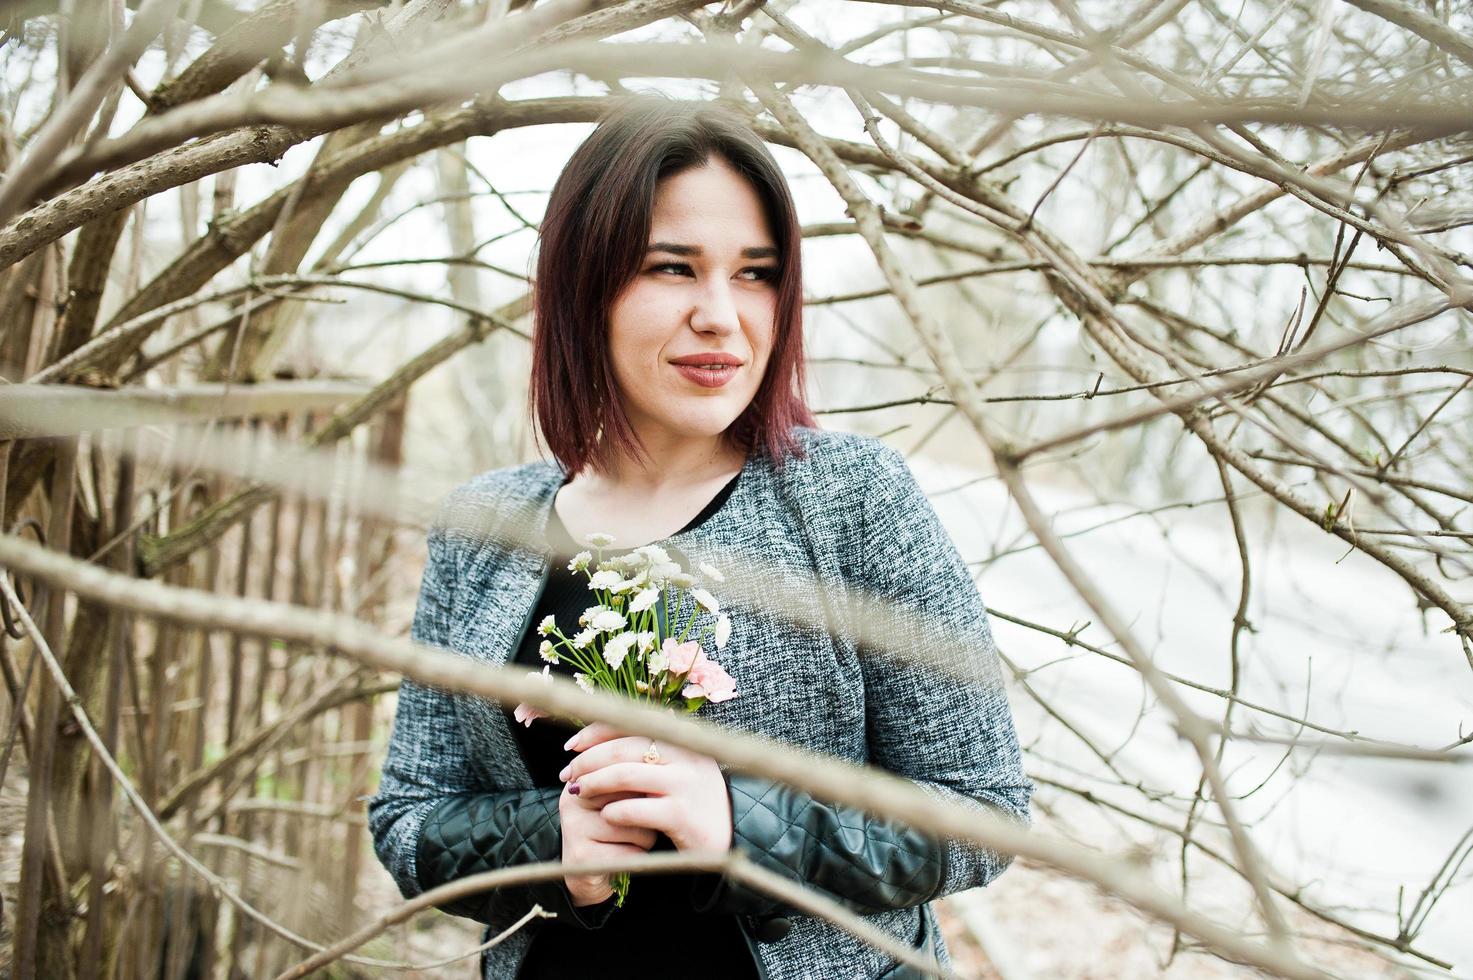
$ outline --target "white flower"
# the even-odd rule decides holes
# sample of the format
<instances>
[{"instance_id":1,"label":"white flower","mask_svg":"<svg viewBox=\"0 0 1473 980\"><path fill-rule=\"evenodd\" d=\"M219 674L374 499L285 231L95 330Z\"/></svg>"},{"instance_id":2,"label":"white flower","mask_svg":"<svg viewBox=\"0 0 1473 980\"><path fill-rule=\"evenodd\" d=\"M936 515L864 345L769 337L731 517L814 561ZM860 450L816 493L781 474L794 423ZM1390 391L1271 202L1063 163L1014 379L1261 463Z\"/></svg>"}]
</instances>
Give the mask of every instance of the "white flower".
<instances>
[{"instance_id":1,"label":"white flower","mask_svg":"<svg viewBox=\"0 0 1473 980\"><path fill-rule=\"evenodd\" d=\"M725 581L724 575L718 569L706 562L701 562L698 567L701 574L714 581L720 583Z\"/></svg>"},{"instance_id":2,"label":"white flower","mask_svg":"<svg viewBox=\"0 0 1473 980\"><path fill-rule=\"evenodd\" d=\"M601 603L586 608L579 618L579 624L586 627L590 625L593 618L602 613L612 611L612 607Z\"/></svg>"},{"instance_id":3,"label":"white flower","mask_svg":"<svg viewBox=\"0 0 1473 980\"><path fill-rule=\"evenodd\" d=\"M597 631L593 629L586 629L577 633L573 638L572 643L575 648L581 649L587 646L597 635Z\"/></svg>"},{"instance_id":4,"label":"white flower","mask_svg":"<svg viewBox=\"0 0 1473 980\"><path fill-rule=\"evenodd\" d=\"M605 610L593 615L590 619L589 626L594 630L600 632L612 632L623 629L627 624L626 616L614 610Z\"/></svg>"},{"instance_id":5,"label":"white flower","mask_svg":"<svg viewBox=\"0 0 1473 980\"><path fill-rule=\"evenodd\" d=\"M594 687L589 678L586 674L580 672L574 674L574 680L578 687L586 692L593 693Z\"/></svg>"},{"instance_id":6,"label":"white flower","mask_svg":"<svg viewBox=\"0 0 1473 980\"><path fill-rule=\"evenodd\" d=\"M602 652L602 656L612 669L618 670L637 639L637 634L626 632L616 635L608 640Z\"/></svg>"},{"instance_id":7,"label":"white flower","mask_svg":"<svg viewBox=\"0 0 1473 980\"><path fill-rule=\"evenodd\" d=\"M612 591L618 594L624 594L633 591L641 584L644 573L641 571L639 579L621 579Z\"/></svg>"},{"instance_id":8,"label":"white flower","mask_svg":"<svg viewBox=\"0 0 1473 980\"><path fill-rule=\"evenodd\" d=\"M558 655L554 650L552 642L544 639L539 646L539 654L542 660L550 664L558 663Z\"/></svg>"},{"instance_id":9,"label":"white flower","mask_svg":"<svg viewBox=\"0 0 1473 980\"><path fill-rule=\"evenodd\" d=\"M718 650L723 649L727 642L731 633L731 620L728 614L722 612L718 617L715 625L714 634L714 641Z\"/></svg>"},{"instance_id":10,"label":"white flower","mask_svg":"<svg viewBox=\"0 0 1473 980\"><path fill-rule=\"evenodd\" d=\"M694 576L687 572L683 571L679 571L670 575L667 582L673 587L679 589L688 589L695 585L696 580Z\"/></svg>"},{"instance_id":11,"label":"white flower","mask_svg":"<svg viewBox=\"0 0 1473 980\"><path fill-rule=\"evenodd\" d=\"M592 554L585 550L577 553L570 561L567 567L569 571L576 572L585 571L592 560Z\"/></svg>"},{"instance_id":12,"label":"white flower","mask_svg":"<svg viewBox=\"0 0 1473 980\"><path fill-rule=\"evenodd\" d=\"M698 604L710 613L715 614L719 612L719 604L716 598L707 591L703 589L696 588L691 590L691 595Z\"/></svg>"},{"instance_id":13,"label":"white flower","mask_svg":"<svg viewBox=\"0 0 1473 980\"><path fill-rule=\"evenodd\" d=\"M670 556L664 548L656 544L650 544L634 549L634 553L639 555L653 565L670 562Z\"/></svg>"},{"instance_id":14,"label":"white flower","mask_svg":"<svg viewBox=\"0 0 1473 980\"><path fill-rule=\"evenodd\" d=\"M637 634L640 652L644 653L653 648L656 637L656 633L651 631L643 631Z\"/></svg>"},{"instance_id":15,"label":"white flower","mask_svg":"<svg viewBox=\"0 0 1473 980\"><path fill-rule=\"evenodd\" d=\"M642 612L654 606L658 601L660 594L660 590L653 588L647 588L636 594L630 603L629 610L632 613Z\"/></svg>"},{"instance_id":16,"label":"white flower","mask_svg":"<svg viewBox=\"0 0 1473 980\"><path fill-rule=\"evenodd\" d=\"M543 618L537 630L540 635L546 636L551 633L555 626L555 616L550 614Z\"/></svg>"},{"instance_id":17,"label":"white flower","mask_svg":"<svg viewBox=\"0 0 1473 980\"><path fill-rule=\"evenodd\" d=\"M668 667L668 656L661 650L655 650L647 656L647 667L650 674L655 675L665 671Z\"/></svg>"},{"instance_id":18,"label":"white flower","mask_svg":"<svg viewBox=\"0 0 1473 980\"><path fill-rule=\"evenodd\" d=\"M623 582L623 578L617 571L606 569L594 573L589 581L588 588L592 590L613 590Z\"/></svg>"},{"instance_id":19,"label":"white flower","mask_svg":"<svg viewBox=\"0 0 1473 980\"><path fill-rule=\"evenodd\" d=\"M634 576L626 580L626 585L632 588L642 586L648 581L649 575L648 570L641 570Z\"/></svg>"},{"instance_id":20,"label":"white flower","mask_svg":"<svg viewBox=\"0 0 1473 980\"><path fill-rule=\"evenodd\" d=\"M613 544L616 539L612 535L601 532L595 532L590 534L584 539L584 543L593 548L598 549L606 548Z\"/></svg>"}]
</instances>

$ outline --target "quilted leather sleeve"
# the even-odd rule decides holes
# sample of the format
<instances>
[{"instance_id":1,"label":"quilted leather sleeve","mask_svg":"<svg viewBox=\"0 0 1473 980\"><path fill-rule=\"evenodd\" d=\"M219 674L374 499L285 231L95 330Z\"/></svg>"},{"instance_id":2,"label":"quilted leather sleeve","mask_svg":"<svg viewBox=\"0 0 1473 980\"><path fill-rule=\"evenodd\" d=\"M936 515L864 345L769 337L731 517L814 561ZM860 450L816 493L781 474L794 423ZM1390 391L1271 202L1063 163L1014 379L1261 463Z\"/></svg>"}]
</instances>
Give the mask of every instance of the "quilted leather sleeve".
<instances>
[{"instance_id":1,"label":"quilted leather sleeve","mask_svg":"<svg viewBox=\"0 0 1473 980\"><path fill-rule=\"evenodd\" d=\"M561 860L562 845L558 802L562 786L451 797L439 805L426 818L418 842L416 863L421 891L470 875L516 865ZM498 903L512 902L523 910L535 902L561 919L590 929L602 926L613 908L613 901L581 908L574 906L562 878L558 878L509 889L497 889L438 906L443 912L491 923Z\"/></svg>"},{"instance_id":2,"label":"quilted leather sleeve","mask_svg":"<svg viewBox=\"0 0 1473 980\"><path fill-rule=\"evenodd\" d=\"M743 773L726 773L732 809L733 829L732 847L763 868L818 891L863 914L922 904L935 895L946 876L947 849L944 842L920 833L896 821L875 817L851 806L821 802L802 791L770 779ZM798 912L765 894L722 877L695 898L698 910L752 915L791 914Z\"/></svg>"}]
</instances>

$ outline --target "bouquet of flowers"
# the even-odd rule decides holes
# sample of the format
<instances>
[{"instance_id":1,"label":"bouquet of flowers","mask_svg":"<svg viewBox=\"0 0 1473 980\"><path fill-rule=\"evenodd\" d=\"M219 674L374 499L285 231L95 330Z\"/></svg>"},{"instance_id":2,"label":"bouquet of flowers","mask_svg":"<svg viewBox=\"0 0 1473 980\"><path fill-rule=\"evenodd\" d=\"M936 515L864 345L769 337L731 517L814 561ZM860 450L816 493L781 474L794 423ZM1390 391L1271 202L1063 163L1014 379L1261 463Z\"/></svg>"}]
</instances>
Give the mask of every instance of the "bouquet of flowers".
<instances>
[{"instance_id":1,"label":"bouquet of flowers","mask_svg":"<svg viewBox=\"0 0 1473 980\"><path fill-rule=\"evenodd\" d=\"M583 690L606 689L654 703L694 712L707 702L720 703L737 695L734 679L708 656L700 641L709 634L717 650L723 650L731 634L731 619L701 582L723 583L725 576L707 562L698 563L698 574L687 571L657 544L644 545L623 555L602 557L615 539L606 533L593 533L584 541L593 551L580 551L568 564L569 571L584 573L597 601L578 618L581 629L570 638L558 626L553 615L546 616L538 626L541 658L549 665L531 675L550 680L550 665L565 661L575 669L574 680ZM514 719L528 726L546 713L522 703L515 708ZM630 883L626 872L611 877L617 906L622 906ZM682 628L674 621L689 595L690 609ZM689 636L698 619L707 618L693 638Z\"/></svg>"}]
</instances>

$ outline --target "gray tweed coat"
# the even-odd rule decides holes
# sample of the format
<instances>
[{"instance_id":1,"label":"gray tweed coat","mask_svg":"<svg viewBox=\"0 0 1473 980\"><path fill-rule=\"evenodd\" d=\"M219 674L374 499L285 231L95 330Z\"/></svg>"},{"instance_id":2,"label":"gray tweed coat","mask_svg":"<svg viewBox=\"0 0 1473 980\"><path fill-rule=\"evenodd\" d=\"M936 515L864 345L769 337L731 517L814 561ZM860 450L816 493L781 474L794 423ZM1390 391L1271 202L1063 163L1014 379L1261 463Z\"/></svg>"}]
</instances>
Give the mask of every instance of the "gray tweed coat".
<instances>
[{"instance_id":1,"label":"gray tweed coat","mask_svg":"<svg viewBox=\"0 0 1473 980\"><path fill-rule=\"evenodd\" d=\"M730 498L713 518L665 541L694 562L708 560L727 575L717 594L733 617L733 635L718 659L737 682L739 697L701 708L702 717L849 760L884 766L940 797L1028 821L1032 785L1024 771L984 604L958 552L901 454L870 436L797 428L807 459L789 458L781 469L760 453L750 455ZM451 492L428 536L428 556L411 637L500 666L511 657L547 567L545 555L496 543L495 530L505 520L523 520L539 537L564 474L556 463L541 461L483 473ZM533 784L500 707L473 696L448 694L404 680L378 792L369 801L369 824L377 855L407 898L419 892L414 856L425 817L446 795L526 790ZM955 638L969 681L906 661L856 648L844 586L894 601ZM821 977L878 978L896 965L891 958L819 918L796 916L785 939L758 947L769 980ZM951 841L940 895L988 884L1010 861L991 850ZM943 962L949 962L931 907L927 903L870 914L871 923L916 946L929 933ZM532 924L482 956L484 978L513 978L538 924ZM828 622L829 629L800 626L742 602L752 595L779 596L798 622ZM499 931L526 911L511 890L486 935ZM744 569L743 556L755 556L771 573L761 581ZM914 629L904 641L918 651L937 648ZM801 587L804 578L817 578L819 589Z\"/></svg>"}]
</instances>

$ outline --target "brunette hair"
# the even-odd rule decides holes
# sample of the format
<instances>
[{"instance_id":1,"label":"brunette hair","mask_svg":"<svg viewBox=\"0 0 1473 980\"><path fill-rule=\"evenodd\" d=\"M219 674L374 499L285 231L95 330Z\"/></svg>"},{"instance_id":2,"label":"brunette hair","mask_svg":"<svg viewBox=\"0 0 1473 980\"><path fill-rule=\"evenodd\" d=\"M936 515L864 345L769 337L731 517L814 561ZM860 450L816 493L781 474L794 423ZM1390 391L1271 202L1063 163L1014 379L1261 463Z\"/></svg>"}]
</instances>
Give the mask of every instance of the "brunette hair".
<instances>
[{"instance_id":1,"label":"brunette hair","mask_svg":"<svg viewBox=\"0 0 1473 980\"><path fill-rule=\"evenodd\" d=\"M533 291L533 346L529 407L540 427L542 440L567 473L578 473L586 464L604 472L617 454L648 458L618 398L609 345L609 311L622 290L635 278L645 259L658 180L707 162L712 153L724 158L758 193L779 252L773 347L755 398L723 434L734 449L765 452L781 467L785 455L805 456L791 428L818 425L806 404L802 330L801 230L787 183L776 160L742 114L720 102L682 101L658 94L643 94L624 101L604 117L571 157L553 187L541 225Z\"/></svg>"}]
</instances>

